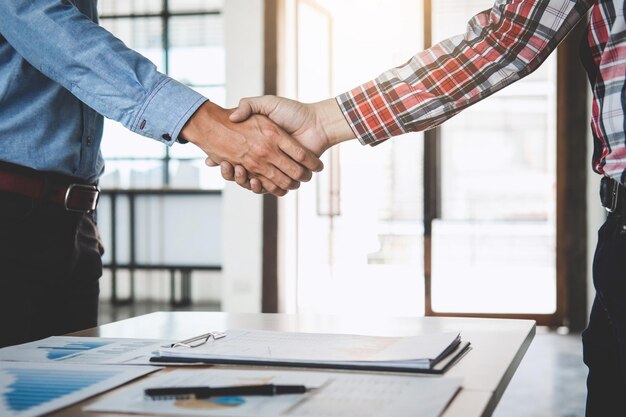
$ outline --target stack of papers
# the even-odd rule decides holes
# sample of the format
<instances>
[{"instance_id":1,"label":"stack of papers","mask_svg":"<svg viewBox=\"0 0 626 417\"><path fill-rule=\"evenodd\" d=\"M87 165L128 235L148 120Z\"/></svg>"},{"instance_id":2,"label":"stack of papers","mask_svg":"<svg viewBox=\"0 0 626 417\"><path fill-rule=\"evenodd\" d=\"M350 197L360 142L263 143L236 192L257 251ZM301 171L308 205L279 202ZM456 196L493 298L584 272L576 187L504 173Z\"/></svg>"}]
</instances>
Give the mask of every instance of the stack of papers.
<instances>
[{"instance_id":1,"label":"stack of papers","mask_svg":"<svg viewBox=\"0 0 626 417\"><path fill-rule=\"evenodd\" d=\"M339 334L299 333L235 329L226 331L226 337L215 340L211 339L205 344L195 347L161 348L151 360L156 363L179 362L200 362L218 364L237 364L299 366L322 368L441 373L457 358L465 352L469 344L461 342L459 333L441 333L407 337L381 337Z\"/></svg>"}]
</instances>

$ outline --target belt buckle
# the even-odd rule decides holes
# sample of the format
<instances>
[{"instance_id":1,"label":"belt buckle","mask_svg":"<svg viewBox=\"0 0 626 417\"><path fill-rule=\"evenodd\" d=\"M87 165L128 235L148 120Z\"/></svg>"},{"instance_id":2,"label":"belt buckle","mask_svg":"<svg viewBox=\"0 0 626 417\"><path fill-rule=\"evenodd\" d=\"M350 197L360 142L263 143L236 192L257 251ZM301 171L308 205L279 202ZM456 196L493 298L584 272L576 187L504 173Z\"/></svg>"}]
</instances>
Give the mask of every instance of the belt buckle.
<instances>
[{"instance_id":1,"label":"belt buckle","mask_svg":"<svg viewBox=\"0 0 626 417\"><path fill-rule=\"evenodd\" d=\"M74 183L69 185L66 191L64 199L64 207L67 211L87 213L93 212L96 208L99 200L100 194L100 190L97 186L93 185L79 184ZM90 208L81 208L71 207L69 203L72 193L76 189L95 193L95 197Z\"/></svg>"}]
</instances>

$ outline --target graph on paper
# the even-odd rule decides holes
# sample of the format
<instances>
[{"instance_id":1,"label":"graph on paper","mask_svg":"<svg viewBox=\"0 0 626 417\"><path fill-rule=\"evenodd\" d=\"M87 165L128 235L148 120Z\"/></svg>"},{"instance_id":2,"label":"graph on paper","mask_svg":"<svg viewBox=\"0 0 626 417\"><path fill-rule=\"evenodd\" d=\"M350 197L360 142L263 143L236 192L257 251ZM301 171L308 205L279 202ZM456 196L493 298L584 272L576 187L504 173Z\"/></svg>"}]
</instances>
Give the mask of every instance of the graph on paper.
<instances>
[{"instance_id":1,"label":"graph on paper","mask_svg":"<svg viewBox=\"0 0 626 417\"><path fill-rule=\"evenodd\" d=\"M44 414L80 401L154 371L154 368L140 367L98 366L86 365L77 366L62 364L38 364L2 362L0 366L0 415L4 417L28 417Z\"/></svg>"},{"instance_id":2,"label":"graph on paper","mask_svg":"<svg viewBox=\"0 0 626 417\"><path fill-rule=\"evenodd\" d=\"M76 364L126 364L130 363L141 364L148 364L148 360L152 352L156 351L164 345L164 341L140 339L123 339L103 338L55 336L41 340L0 349L0 361L36 362L40 363L53 362L60 362Z\"/></svg>"},{"instance_id":3,"label":"graph on paper","mask_svg":"<svg viewBox=\"0 0 626 417\"><path fill-rule=\"evenodd\" d=\"M64 343L60 346L39 346L38 349L44 350L47 354L47 359L56 361L57 360L63 360L71 357L75 357L98 348L109 345L111 342L100 342L79 341L73 342Z\"/></svg>"}]
</instances>

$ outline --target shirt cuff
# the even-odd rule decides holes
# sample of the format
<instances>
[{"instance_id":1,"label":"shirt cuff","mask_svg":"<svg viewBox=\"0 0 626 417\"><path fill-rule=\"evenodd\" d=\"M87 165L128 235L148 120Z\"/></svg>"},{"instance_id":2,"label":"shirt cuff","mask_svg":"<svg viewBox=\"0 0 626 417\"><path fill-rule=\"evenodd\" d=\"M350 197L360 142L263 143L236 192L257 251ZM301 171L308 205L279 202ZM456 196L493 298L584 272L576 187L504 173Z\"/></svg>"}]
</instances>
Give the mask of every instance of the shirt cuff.
<instances>
[{"instance_id":1,"label":"shirt cuff","mask_svg":"<svg viewBox=\"0 0 626 417\"><path fill-rule=\"evenodd\" d=\"M188 120L207 99L197 92L173 79L164 76L163 82L158 83L141 108L132 126L131 131L156 140L170 146L177 141L181 130Z\"/></svg>"},{"instance_id":2,"label":"shirt cuff","mask_svg":"<svg viewBox=\"0 0 626 417\"><path fill-rule=\"evenodd\" d=\"M370 145L374 146L391 137L403 134L409 132L403 125L399 117L394 114L393 109L393 105L381 90L379 85L373 81L371 81L335 97L345 117L356 136L363 145Z\"/></svg>"}]
</instances>

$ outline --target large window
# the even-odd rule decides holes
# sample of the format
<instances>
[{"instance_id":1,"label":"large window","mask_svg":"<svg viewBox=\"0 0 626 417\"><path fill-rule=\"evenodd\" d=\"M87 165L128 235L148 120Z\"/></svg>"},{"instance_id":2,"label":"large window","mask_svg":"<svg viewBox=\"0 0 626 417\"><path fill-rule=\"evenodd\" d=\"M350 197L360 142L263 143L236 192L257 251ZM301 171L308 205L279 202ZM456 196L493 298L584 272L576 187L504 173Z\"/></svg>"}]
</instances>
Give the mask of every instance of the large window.
<instances>
[{"instance_id":1,"label":"large window","mask_svg":"<svg viewBox=\"0 0 626 417\"><path fill-rule=\"evenodd\" d=\"M218 104L223 106L225 99L225 54L223 40L223 18L222 14L223 0L101 0L99 4L100 24L121 39L131 48L137 51L155 63L160 71L188 85ZM195 146L176 144L170 147L132 133L116 122L106 120L102 149L106 162L106 171L100 182L104 188L203 188L208 189L223 188L223 183L217 171L204 168L205 154Z\"/></svg>"},{"instance_id":2,"label":"large window","mask_svg":"<svg viewBox=\"0 0 626 417\"><path fill-rule=\"evenodd\" d=\"M283 199L282 212L284 236L283 311L375 313L394 315L470 315L532 317L545 324L561 324L562 284L557 278L556 211L557 179L557 70L555 55L533 74L454 117L438 129L396 137L372 149L353 142L340 145L326 160L327 172L315 177L312 185L304 184L293 200ZM376 76L383 70L402 64L425 46L464 32L470 17L493 6L493 0L396 0L392 8L379 0L364 0L355 8L353 3L328 0L286 0L285 16L296 15L291 31L287 28L283 48L286 57L296 49L292 73L285 69L284 84L295 78L298 87L282 91L307 102L320 99L327 94L318 72L323 60L311 52L331 56L331 90L336 95ZM333 26L330 42L326 40L328 27L315 24L320 18L301 12L308 9L318 10L323 5ZM313 48L306 40L317 40ZM330 46L331 52L319 51Z\"/></svg>"},{"instance_id":3,"label":"large window","mask_svg":"<svg viewBox=\"0 0 626 417\"><path fill-rule=\"evenodd\" d=\"M556 310L556 108L556 56L552 56L533 74L459 114L440 128L440 160L437 167L440 178L440 209L432 224L432 308L434 312L455 313L512 313L553 314ZM493 0L433 0L433 42L458 34L469 19L479 11L493 7Z\"/></svg>"},{"instance_id":4,"label":"large window","mask_svg":"<svg viewBox=\"0 0 626 417\"><path fill-rule=\"evenodd\" d=\"M112 301L133 300L136 287L139 298L164 299L186 303L191 300L191 281L194 286L193 296L198 300L215 300L215 287L219 275L215 274L221 267L221 192L223 181L217 169L208 169L203 163L207 155L193 144L175 144L170 147L154 140L130 132L117 122L105 120L102 150L106 165L100 184L104 191L98 211L99 226L106 249L103 259L107 269L104 278L110 280ZM225 51L223 37L223 0L99 0L100 23L132 49L151 60L160 71L189 86L219 105L225 103ZM175 295L175 282L180 282L180 298Z\"/></svg>"}]
</instances>

